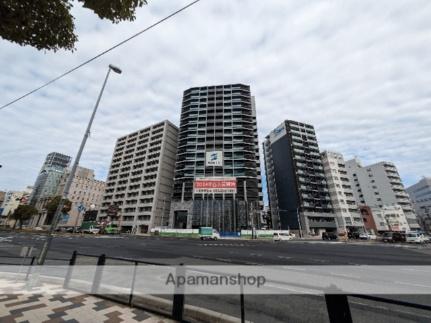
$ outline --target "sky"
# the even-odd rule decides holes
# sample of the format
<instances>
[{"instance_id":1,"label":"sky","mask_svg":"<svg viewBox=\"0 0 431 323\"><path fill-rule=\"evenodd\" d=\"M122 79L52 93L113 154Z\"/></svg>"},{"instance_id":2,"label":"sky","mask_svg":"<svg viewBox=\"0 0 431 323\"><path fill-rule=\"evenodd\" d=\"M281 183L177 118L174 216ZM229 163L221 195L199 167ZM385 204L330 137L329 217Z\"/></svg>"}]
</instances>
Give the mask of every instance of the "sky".
<instances>
[{"instance_id":1,"label":"sky","mask_svg":"<svg viewBox=\"0 0 431 323\"><path fill-rule=\"evenodd\" d=\"M33 184L47 154L54 151L75 156L109 64L119 66L123 71L122 75L111 74L80 164L95 169L97 179L106 180L116 138L166 119L178 125L183 91L190 87L236 83L249 84L256 99L257 117L260 141L286 118L314 125L321 150L339 151L347 158L359 157L365 165L385 160L395 162L406 187L424 176L431 176L431 2L427 0L334 0L330 1L250 0L202 0L197 5L42 90L0 111L0 190L21 190ZM65 51L49 52L21 46L0 39L0 60L3 64L0 76L0 105L5 104L113 45L183 6L191 0L150 0L149 5L138 9L136 21L114 24L100 19L91 11L75 3L73 11L79 41L74 52Z\"/></svg>"}]
</instances>

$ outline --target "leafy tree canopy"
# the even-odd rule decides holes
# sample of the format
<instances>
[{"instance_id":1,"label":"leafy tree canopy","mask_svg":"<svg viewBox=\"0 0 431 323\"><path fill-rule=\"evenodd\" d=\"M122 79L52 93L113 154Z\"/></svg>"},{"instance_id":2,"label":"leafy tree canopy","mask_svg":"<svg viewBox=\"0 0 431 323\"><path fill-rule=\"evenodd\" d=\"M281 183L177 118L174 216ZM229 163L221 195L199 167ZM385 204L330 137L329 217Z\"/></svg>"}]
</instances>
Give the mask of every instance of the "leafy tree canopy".
<instances>
[{"instance_id":1,"label":"leafy tree canopy","mask_svg":"<svg viewBox=\"0 0 431 323\"><path fill-rule=\"evenodd\" d=\"M14 227L18 221L20 223L20 227L22 227L23 220L24 221L30 219L32 216L37 214L38 210L32 206L30 205L19 205L15 210L13 214L12 213L12 218L16 220Z\"/></svg>"},{"instance_id":2,"label":"leafy tree canopy","mask_svg":"<svg viewBox=\"0 0 431 323\"><path fill-rule=\"evenodd\" d=\"M62 198L61 196L56 196L46 205L47 215L48 217L52 217L55 213L58 206ZM71 209L72 204L71 201L67 200L66 200L64 206L62 210L62 213L66 213L70 211Z\"/></svg>"},{"instance_id":3,"label":"leafy tree canopy","mask_svg":"<svg viewBox=\"0 0 431 323\"><path fill-rule=\"evenodd\" d=\"M74 0L0 0L0 36L5 39L23 45L29 45L40 50L55 50L61 49L74 50L77 39L75 32L74 18L71 13L71 9L73 5ZM135 18L135 13L137 8L147 4L147 0L77 0L83 3L83 7L91 10L95 13L102 19L107 19L115 23L126 20L133 21Z\"/></svg>"}]
</instances>

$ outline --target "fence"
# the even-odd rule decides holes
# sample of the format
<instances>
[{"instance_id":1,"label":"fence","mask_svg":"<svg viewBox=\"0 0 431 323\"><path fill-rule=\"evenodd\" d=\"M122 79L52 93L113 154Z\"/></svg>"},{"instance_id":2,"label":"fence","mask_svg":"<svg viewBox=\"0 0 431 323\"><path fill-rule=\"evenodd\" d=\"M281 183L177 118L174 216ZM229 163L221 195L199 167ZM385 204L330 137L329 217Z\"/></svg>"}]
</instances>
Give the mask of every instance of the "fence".
<instances>
[{"instance_id":1,"label":"fence","mask_svg":"<svg viewBox=\"0 0 431 323\"><path fill-rule=\"evenodd\" d=\"M69 261L69 265L64 282L63 287L66 289L70 289L70 282L72 278L74 265L77 265L78 257L88 257L97 259L97 264L91 288L91 293L96 293L100 287L102 278L103 268L106 264L106 260L113 260L130 263L134 264L134 268L131 280L130 291L126 301L113 296L109 294L103 295L98 294L97 297L100 297L122 303L129 306L157 312L154 308L146 308L134 302L134 294L137 268L140 265L145 265L168 266L167 264L116 257L109 257L104 254L98 256L96 255L85 254L74 251ZM183 287L176 287L172 300L171 313L161 312L159 313L164 315L168 314L172 319L180 322L184 322L185 295L184 292ZM245 322L244 295L242 290L240 294L241 314L241 322ZM185 270L182 263L176 268L176 276L185 276Z\"/></svg>"},{"instance_id":2,"label":"fence","mask_svg":"<svg viewBox=\"0 0 431 323\"><path fill-rule=\"evenodd\" d=\"M140 265L147 265L168 266L168 265L160 263L116 257L109 257L104 254L98 256L89 254L79 253L75 250L69 260L69 266L64 281L63 287L67 289L74 289L70 285L73 273L73 269L80 257L94 259L97 265L92 282L91 293L96 293L99 289L102 280L103 270L107 260L114 260L133 264L134 268L131 279L130 291L126 299L119 299L110 294L104 295L97 294L97 297L108 299L130 306L140 308L154 312L158 312L158 310L153 308L147 308L139 304L134 302L135 292L135 284L137 267ZM431 312L431 305L413 303L395 299L385 298L377 296L352 294L325 294L325 300L328 316L331 323L345 322L346 323L353 322L352 317L349 300L351 298L357 298L382 303L395 305L403 307ZM180 287L176 289L172 299L170 313L162 312L158 313L166 315L177 321L184 322L185 297L183 289ZM28 266L25 278L27 280L31 271L32 266L36 264L35 257L0 256L0 264L15 264ZM245 296L241 285L241 289L239 297L240 315L241 322L245 322L246 313L245 310ZM181 265L177 269L176 276L185 276L185 268ZM64 262L66 259L49 259L51 260ZM14 263L8 262L4 259L11 259Z\"/></svg>"}]
</instances>

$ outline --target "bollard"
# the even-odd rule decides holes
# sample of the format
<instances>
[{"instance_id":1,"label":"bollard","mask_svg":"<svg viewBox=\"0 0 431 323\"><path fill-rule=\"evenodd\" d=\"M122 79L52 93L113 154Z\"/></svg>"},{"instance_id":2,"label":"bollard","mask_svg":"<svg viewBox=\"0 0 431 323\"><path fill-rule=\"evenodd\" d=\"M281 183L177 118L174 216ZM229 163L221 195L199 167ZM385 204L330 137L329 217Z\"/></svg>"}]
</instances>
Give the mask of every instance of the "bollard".
<instances>
[{"instance_id":1,"label":"bollard","mask_svg":"<svg viewBox=\"0 0 431 323\"><path fill-rule=\"evenodd\" d=\"M245 323L245 309L244 294L242 281L240 281L240 297L241 315L241 323Z\"/></svg>"},{"instance_id":2,"label":"bollard","mask_svg":"<svg viewBox=\"0 0 431 323\"><path fill-rule=\"evenodd\" d=\"M181 322L183 321L184 307L185 296L184 295L184 286L179 286L181 287L175 287L175 291L173 299L173 301L172 318L177 321ZM176 269L176 275L177 277L181 276L185 276L185 270L182 262Z\"/></svg>"},{"instance_id":3,"label":"bollard","mask_svg":"<svg viewBox=\"0 0 431 323\"><path fill-rule=\"evenodd\" d=\"M325 294L325 299L330 323L336 323L340 322L347 323L352 323L352 319L348 300L347 295L341 294Z\"/></svg>"},{"instance_id":4,"label":"bollard","mask_svg":"<svg viewBox=\"0 0 431 323\"><path fill-rule=\"evenodd\" d=\"M135 261L134 271L133 272L131 288L129 297L129 301L128 303L130 307L132 306L132 302L133 298L134 289L136 277L136 275L138 263L139 262Z\"/></svg>"},{"instance_id":5,"label":"bollard","mask_svg":"<svg viewBox=\"0 0 431 323\"><path fill-rule=\"evenodd\" d=\"M32 258L29 266L27 272L25 279L25 281L27 281L31 270L35 260L35 256L32 257Z\"/></svg>"},{"instance_id":6,"label":"bollard","mask_svg":"<svg viewBox=\"0 0 431 323\"><path fill-rule=\"evenodd\" d=\"M63 285L63 289L67 289L72 275L73 266L75 265L77 256L77 251L75 250L72 254L70 261L69 259L69 264L68 268Z\"/></svg>"},{"instance_id":7,"label":"bollard","mask_svg":"<svg viewBox=\"0 0 431 323\"><path fill-rule=\"evenodd\" d=\"M103 254L99 256L98 260L95 274L91 291L92 294L96 294L100 286L101 281L102 277L103 266L104 266L106 261L106 257L105 254Z\"/></svg>"}]
</instances>

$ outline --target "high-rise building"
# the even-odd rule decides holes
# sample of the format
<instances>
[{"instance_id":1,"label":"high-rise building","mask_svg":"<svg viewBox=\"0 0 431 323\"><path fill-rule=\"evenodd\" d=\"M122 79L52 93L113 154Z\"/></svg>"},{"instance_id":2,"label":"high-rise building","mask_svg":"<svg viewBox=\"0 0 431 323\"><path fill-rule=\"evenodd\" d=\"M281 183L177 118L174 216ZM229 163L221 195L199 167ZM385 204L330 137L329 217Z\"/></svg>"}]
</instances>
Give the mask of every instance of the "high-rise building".
<instances>
[{"instance_id":1,"label":"high-rise building","mask_svg":"<svg viewBox=\"0 0 431 323\"><path fill-rule=\"evenodd\" d=\"M304 234L317 235L324 231L336 231L337 227L322 163L314 128L314 126L290 120L286 120L267 136L264 143L264 151L269 203L274 228L297 230Z\"/></svg>"},{"instance_id":2,"label":"high-rise building","mask_svg":"<svg viewBox=\"0 0 431 323\"><path fill-rule=\"evenodd\" d=\"M197 87L186 90L183 97L177 159L175 173L173 200L170 215L170 226L177 228L197 228L201 226L211 226L222 231L238 231L244 228L259 227L262 204L261 180L255 102L248 85L238 84Z\"/></svg>"},{"instance_id":3,"label":"high-rise building","mask_svg":"<svg viewBox=\"0 0 431 323\"><path fill-rule=\"evenodd\" d=\"M353 192L356 200L359 205L366 205L372 208L381 208L393 205L397 205L401 206L407 220L410 229L413 230L419 229L419 225L408 194L406 192L396 167L393 163L387 162L381 162L367 166L362 166L358 159L353 159L346 162L346 169L353 184Z\"/></svg>"},{"instance_id":4,"label":"high-rise building","mask_svg":"<svg viewBox=\"0 0 431 323\"><path fill-rule=\"evenodd\" d=\"M168 220L174 173L177 145L178 128L167 120L122 137L117 140L107 180L101 209L98 215L99 221L111 221L122 227L122 231L130 231L134 233L146 233L153 227L164 225ZM112 216L112 209L116 211Z\"/></svg>"},{"instance_id":5,"label":"high-rise building","mask_svg":"<svg viewBox=\"0 0 431 323\"><path fill-rule=\"evenodd\" d=\"M411 199L420 223L423 229L427 231L427 232L431 232L431 177L424 177L417 183L411 186L406 189L407 193L409 194Z\"/></svg>"},{"instance_id":6,"label":"high-rise building","mask_svg":"<svg viewBox=\"0 0 431 323\"><path fill-rule=\"evenodd\" d=\"M71 157L55 152L51 152L53 153L48 154L44 163L35 182L33 191L30 197L29 204L38 207L39 203L37 202L41 199L51 198L56 195L59 183L66 169L69 165L71 161Z\"/></svg>"},{"instance_id":7,"label":"high-rise building","mask_svg":"<svg viewBox=\"0 0 431 323\"><path fill-rule=\"evenodd\" d=\"M353 194L352 184L346 170L345 161L342 154L335 152L324 151L326 152L321 153L324 171L328 185L329 193L334 212L336 216L339 230L352 232L361 230L364 226L358 204L357 204Z\"/></svg>"},{"instance_id":8,"label":"high-rise building","mask_svg":"<svg viewBox=\"0 0 431 323\"><path fill-rule=\"evenodd\" d=\"M81 225L84 211L92 209L99 209L101 205L102 199L105 189L105 182L95 179L94 170L78 166L76 170L75 176L72 181L69 191L68 199L72 202L71 208L67 215L60 219L59 226L69 227ZM34 216L31 225L35 227L50 223L51 223L51 219L46 219L46 213L42 212L41 214ZM66 182L70 174L70 170L66 170L61 179L55 196L62 196Z\"/></svg>"}]
</instances>

